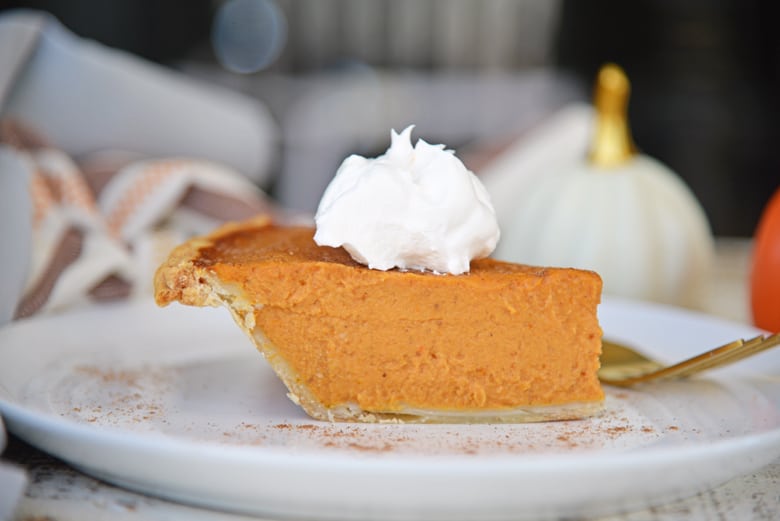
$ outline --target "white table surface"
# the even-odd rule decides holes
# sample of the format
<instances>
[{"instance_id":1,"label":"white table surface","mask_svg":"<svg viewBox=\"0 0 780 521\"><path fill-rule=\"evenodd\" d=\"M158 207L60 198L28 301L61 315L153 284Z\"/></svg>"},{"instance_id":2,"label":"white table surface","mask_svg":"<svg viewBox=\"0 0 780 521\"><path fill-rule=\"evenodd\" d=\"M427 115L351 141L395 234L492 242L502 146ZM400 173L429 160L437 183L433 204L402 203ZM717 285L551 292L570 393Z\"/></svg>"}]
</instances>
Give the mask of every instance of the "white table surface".
<instances>
[{"instance_id":1,"label":"white table surface","mask_svg":"<svg viewBox=\"0 0 780 521\"><path fill-rule=\"evenodd\" d=\"M257 519L194 508L134 493L100 482L81 473L11 436L2 460L7 463L16 464L28 473L29 482L25 493L17 504L11 518L16 521L124 520L131 521L163 520L226 521ZM628 512L603 518L602 521L707 521L715 519L764 521L780 519L780 459L755 472L736 478L721 486L684 500L640 511ZM726 318L749 323L748 291L747 286L750 263L750 241L737 239L718 239L717 244L717 255L710 295L703 307L706 312Z\"/></svg>"}]
</instances>

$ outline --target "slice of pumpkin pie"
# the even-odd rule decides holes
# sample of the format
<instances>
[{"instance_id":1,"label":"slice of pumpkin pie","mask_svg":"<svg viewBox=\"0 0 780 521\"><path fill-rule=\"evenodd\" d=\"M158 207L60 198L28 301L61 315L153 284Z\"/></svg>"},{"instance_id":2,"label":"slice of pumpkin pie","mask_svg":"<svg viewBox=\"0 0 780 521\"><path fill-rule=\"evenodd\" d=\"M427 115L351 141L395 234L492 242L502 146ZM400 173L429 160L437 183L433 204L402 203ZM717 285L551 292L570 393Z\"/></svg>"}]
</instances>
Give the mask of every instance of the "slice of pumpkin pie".
<instances>
[{"instance_id":1,"label":"slice of pumpkin pie","mask_svg":"<svg viewBox=\"0 0 780 521\"><path fill-rule=\"evenodd\" d=\"M155 275L156 301L162 305L175 301L194 306L226 306L290 390L290 397L315 419L366 421L394 418L415 421L468 422L472 421L513 422L579 418L600 410L603 396L597 376L602 335L596 316L602 282L596 273L571 269L538 268L484 259L473 261L468 275L441 275L430 272L372 270L354 261L344 249L319 246L313 240L314 229L277 226L263 218L224 227L209 236L192 240L178 247Z\"/></svg>"},{"instance_id":2,"label":"slice of pumpkin pie","mask_svg":"<svg viewBox=\"0 0 780 521\"><path fill-rule=\"evenodd\" d=\"M518 422L581 418L600 411L604 396L597 377L601 347L601 330L596 316L603 282L595 272L564 268L540 268L486 259L499 239L495 216L483 187L448 150L420 141L412 148L408 130L394 136L387 154L371 160L354 155L344 162L324 195L315 219L317 228L281 226L264 217L227 225L205 237L193 239L176 248L155 275L155 297L160 306L175 301L194 306L226 306L287 386L290 397L315 419L354 421Z\"/></svg>"}]
</instances>

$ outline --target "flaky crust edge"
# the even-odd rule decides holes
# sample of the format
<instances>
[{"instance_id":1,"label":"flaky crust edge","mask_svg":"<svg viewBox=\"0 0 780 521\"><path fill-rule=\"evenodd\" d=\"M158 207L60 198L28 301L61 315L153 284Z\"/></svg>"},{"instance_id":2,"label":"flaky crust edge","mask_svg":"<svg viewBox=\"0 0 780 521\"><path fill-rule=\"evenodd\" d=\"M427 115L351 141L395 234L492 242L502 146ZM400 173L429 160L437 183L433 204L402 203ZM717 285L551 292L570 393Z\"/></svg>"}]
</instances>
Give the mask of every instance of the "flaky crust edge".
<instances>
[{"instance_id":1,"label":"flaky crust edge","mask_svg":"<svg viewBox=\"0 0 780 521\"><path fill-rule=\"evenodd\" d=\"M267 226L272 223L270 217L263 215L244 222L234 222L226 223L207 235L189 239L172 250L167 259L156 271L154 277L154 296L156 303L160 306L166 306L172 302L177 301L183 304L195 306L212 306L216 307L224 304L223 300L218 297L210 285L201 283L201 280L212 282L215 277L206 269L196 266L195 261L199 256L201 249L211 246L219 238L239 230Z\"/></svg>"},{"instance_id":2,"label":"flaky crust edge","mask_svg":"<svg viewBox=\"0 0 780 521\"><path fill-rule=\"evenodd\" d=\"M156 270L154 278L154 296L157 304L163 307L175 302L191 306L204 307L208 306L217 307L223 306L229 310L236 323L252 341L288 389L288 397L303 408L306 413L316 419L333 421L340 420L365 421L352 414L347 417L337 418L315 398L288 363L283 359L274 345L259 331L255 327L255 304L244 297L239 289L227 287L212 271L196 264L201 249L213 245L216 240L225 235L245 229L261 228L272 224L271 218L264 215L246 221L226 223L208 235L190 239L173 249L166 261Z\"/></svg>"}]
</instances>

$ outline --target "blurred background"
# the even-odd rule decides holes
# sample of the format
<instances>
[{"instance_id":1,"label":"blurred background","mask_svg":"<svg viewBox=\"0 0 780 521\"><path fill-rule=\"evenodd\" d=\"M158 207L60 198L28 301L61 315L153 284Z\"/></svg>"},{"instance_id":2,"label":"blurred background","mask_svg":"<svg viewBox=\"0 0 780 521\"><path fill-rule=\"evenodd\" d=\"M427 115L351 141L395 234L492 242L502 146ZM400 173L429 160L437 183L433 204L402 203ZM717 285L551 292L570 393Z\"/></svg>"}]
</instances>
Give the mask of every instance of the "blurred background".
<instances>
[{"instance_id":1,"label":"blurred background","mask_svg":"<svg viewBox=\"0 0 780 521\"><path fill-rule=\"evenodd\" d=\"M312 212L326 184L346 153L376 154L388 146L389 129L416 123L418 136L456 148L475 171L501 149L568 103L590 100L593 81L600 65L611 60L625 68L633 87L629 114L634 138L641 150L668 165L683 178L703 205L716 236L750 236L769 197L780 183L780 134L778 130L780 53L777 3L753 1L669 1L437 0L160 0L30 0L0 2L2 10L21 7L47 11L75 34L176 70L193 79L237 90L264 103L277 125L272 158L256 181L286 206Z\"/></svg>"}]
</instances>

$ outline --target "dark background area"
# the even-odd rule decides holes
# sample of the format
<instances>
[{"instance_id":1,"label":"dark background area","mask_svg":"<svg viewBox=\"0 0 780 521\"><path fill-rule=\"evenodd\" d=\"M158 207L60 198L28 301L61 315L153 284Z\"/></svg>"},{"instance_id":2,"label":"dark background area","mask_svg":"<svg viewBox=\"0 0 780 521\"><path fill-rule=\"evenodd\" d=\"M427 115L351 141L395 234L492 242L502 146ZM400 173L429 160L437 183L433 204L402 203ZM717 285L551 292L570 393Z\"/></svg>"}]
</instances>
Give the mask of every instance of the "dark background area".
<instances>
[{"instance_id":1,"label":"dark background area","mask_svg":"<svg viewBox=\"0 0 780 521\"><path fill-rule=\"evenodd\" d=\"M600 65L609 60L622 65L632 82L632 99L641 101L630 104L630 118L634 137L642 151L666 163L684 179L702 203L716 235L751 236L763 207L780 184L780 147L779 114L780 32L776 28L779 10L775 2L703 1L680 2L658 1L569 1L561 2L548 66L573 73L585 83L591 82ZM184 61L215 62L210 43L211 24L220 1L93 0L40 0L12 1L0 0L0 8L27 7L49 11L75 33L173 67ZM276 73L296 75L341 66L352 57L337 52L329 62L308 63L300 59L285 59L256 74ZM392 62L378 58L365 66L394 67ZM414 67L435 71L438 64L426 60ZM287 0L284 8L295 11L296 0ZM293 18L288 31L297 31Z\"/></svg>"},{"instance_id":2,"label":"dark background area","mask_svg":"<svg viewBox=\"0 0 780 521\"><path fill-rule=\"evenodd\" d=\"M604 60L622 64L632 82L632 97L642 102L630 105L630 117L635 140L646 153L661 160L681 175L693 189L707 212L714 230L721 235L749 235L770 195L780 184L780 133L777 128L780 111L780 51L778 7L776 2L702 1L680 2L649 1L615 2L599 0L586 2L571 1L565 4L558 36L557 65L574 70L580 76L591 75Z\"/></svg>"}]
</instances>

